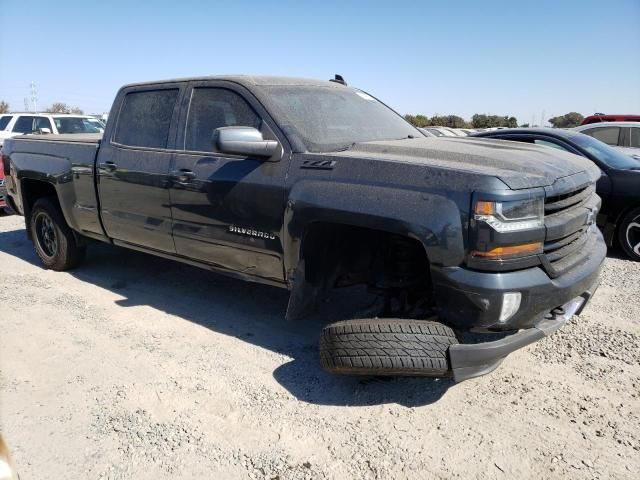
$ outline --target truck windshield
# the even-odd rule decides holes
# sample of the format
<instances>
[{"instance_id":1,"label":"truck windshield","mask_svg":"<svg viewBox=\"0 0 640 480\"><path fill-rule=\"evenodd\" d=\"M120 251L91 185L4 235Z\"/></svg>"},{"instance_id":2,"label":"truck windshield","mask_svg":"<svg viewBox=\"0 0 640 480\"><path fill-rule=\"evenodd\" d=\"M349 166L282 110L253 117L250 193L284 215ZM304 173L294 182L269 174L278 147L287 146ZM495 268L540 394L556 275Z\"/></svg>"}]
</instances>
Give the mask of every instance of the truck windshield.
<instances>
[{"instance_id":1,"label":"truck windshield","mask_svg":"<svg viewBox=\"0 0 640 480\"><path fill-rule=\"evenodd\" d=\"M60 134L87 133L98 133L101 131L86 118L78 117L56 117L54 120L57 129Z\"/></svg>"},{"instance_id":2,"label":"truck windshield","mask_svg":"<svg viewBox=\"0 0 640 480\"><path fill-rule=\"evenodd\" d=\"M287 134L298 137L309 152L326 152L348 149L353 143L381 140L393 140L414 137L424 137L420 132L392 110L366 93L354 89L316 86L311 87L299 86L270 86L266 88L280 125Z\"/></svg>"},{"instance_id":3,"label":"truck windshield","mask_svg":"<svg viewBox=\"0 0 640 480\"><path fill-rule=\"evenodd\" d=\"M640 169L640 161L635 160L630 156L624 154L606 144L587 135L579 134L571 137L571 140L609 167L616 169L625 170L634 169L632 170Z\"/></svg>"}]
</instances>

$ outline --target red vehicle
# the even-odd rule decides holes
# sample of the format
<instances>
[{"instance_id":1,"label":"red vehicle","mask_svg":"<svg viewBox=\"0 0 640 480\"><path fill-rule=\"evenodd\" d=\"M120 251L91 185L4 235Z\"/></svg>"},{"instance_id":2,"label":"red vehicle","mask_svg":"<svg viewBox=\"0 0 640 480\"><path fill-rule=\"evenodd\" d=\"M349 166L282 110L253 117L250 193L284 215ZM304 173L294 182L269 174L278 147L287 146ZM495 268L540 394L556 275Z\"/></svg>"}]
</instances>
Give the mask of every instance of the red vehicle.
<instances>
[{"instance_id":1,"label":"red vehicle","mask_svg":"<svg viewBox=\"0 0 640 480\"><path fill-rule=\"evenodd\" d=\"M636 115L614 114L609 115L600 113L595 114L587 117L582 121L581 125L603 122L614 122L629 121L640 122L640 115Z\"/></svg>"},{"instance_id":2,"label":"red vehicle","mask_svg":"<svg viewBox=\"0 0 640 480\"><path fill-rule=\"evenodd\" d=\"M2 149L0 146L0 213L3 213L3 211L6 206L6 191L5 182L4 169L2 153Z\"/></svg>"}]
</instances>

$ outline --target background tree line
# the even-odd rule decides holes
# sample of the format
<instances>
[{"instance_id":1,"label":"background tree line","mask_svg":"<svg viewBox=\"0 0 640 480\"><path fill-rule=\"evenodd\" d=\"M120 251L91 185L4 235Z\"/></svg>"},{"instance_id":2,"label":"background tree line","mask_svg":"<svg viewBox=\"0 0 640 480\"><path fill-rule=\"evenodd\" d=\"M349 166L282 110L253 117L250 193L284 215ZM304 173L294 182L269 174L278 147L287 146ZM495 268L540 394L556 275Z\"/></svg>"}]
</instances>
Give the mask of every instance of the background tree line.
<instances>
[{"instance_id":1,"label":"background tree line","mask_svg":"<svg viewBox=\"0 0 640 480\"><path fill-rule=\"evenodd\" d=\"M84 114L83 110L77 107L70 106L63 102L54 102L52 105L44 110L45 113L51 113ZM4 101L0 101L0 114L10 113L10 105Z\"/></svg>"},{"instance_id":2,"label":"background tree line","mask_svg":"<svg viewBox=\"0 0 640 480\"><path fill-rule=\"evenodd\" d=\"M513 128L518 127L517 117L482 114L474 114L470 122L461 117L456 115L435 115L430 117L420 114L413 115L408 114L403 117L414 126L422 128L430 126L440 126L454 128L480 128L503 127ZM555 128L571 128L580 125L584 118L580 113L574 112L570 112L566 114L554 117L547 121ZM520 127L529 127L529 124L524 124Z\"/></svg>"},{"instance_id":3,"label":"background tree line","mask_svg":"<svg viewBox=\"0 0 640 480\"><path fill-rule=\"evenodd\" d=\"M419 114L415 115L407 114L404 118L416 127L440 126L454 128L484 128L504 126L505 127L518 127L517 119L512 116L504 116L481 114L474 114L470 122L461 117L456 115L435 115L431 117Z\"/></svg>"}]
</instances>

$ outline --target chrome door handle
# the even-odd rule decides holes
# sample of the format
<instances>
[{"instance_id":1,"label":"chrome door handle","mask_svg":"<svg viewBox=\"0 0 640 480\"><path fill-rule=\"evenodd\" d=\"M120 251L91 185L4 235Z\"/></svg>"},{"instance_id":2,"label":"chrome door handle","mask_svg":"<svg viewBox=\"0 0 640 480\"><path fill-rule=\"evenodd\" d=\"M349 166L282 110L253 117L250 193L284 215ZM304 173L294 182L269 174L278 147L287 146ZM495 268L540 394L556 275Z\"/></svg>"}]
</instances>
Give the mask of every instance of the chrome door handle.
<instances>
[{"instance_id":1,"label":"chrome door handle","mask_svg":"<svg viewBox=\"0 0 640 480\"><path fill-rule=\"evenodd\" d=\"M115 162L109 161L107 161L103 164L102 165L103 169L108 170L106 171L112 172L116 170L117 169L117 165Z\"/></svg>"},{"instance_id":2,"label":"chrome door handle","mask_svg":"<svg viewBox=\"0 0 640 480\"><path fill-rule=\"evenodd\" d=\"M181 170L174 171L171 175L172 179L179 183L187 183L191 180L195 179L196 175L193 171L186 169L179 169Z\"/></svg>"}]
</instances>

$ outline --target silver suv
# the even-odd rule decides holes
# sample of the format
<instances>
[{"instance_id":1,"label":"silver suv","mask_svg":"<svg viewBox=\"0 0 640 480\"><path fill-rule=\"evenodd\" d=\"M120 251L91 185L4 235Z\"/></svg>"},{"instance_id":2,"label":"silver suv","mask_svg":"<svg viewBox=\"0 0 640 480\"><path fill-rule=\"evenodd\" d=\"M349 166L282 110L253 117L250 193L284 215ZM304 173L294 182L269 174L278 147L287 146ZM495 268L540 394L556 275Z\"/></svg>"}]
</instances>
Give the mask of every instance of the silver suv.
<instances>
[{"instance_id":1,"label":"silver suv","mask_svg":"<svg viewBox=\"0 0 640 480\"><path fill-rule=\"evenodd\" d=\"M75 133L102 133L104 126L99 120L86 115L64 114L34 113L13 113L0 115L0 147L5 139L23 134L40 133L60 134Z\"/></svg>"},{"instance_id":2,"label":"silver suv","mask_svg":"<svg viewBox=\"0 0 640 480\"><path fill-rule=\"evenodd\" d=\"M600 123L590 124L584 125L574 128L574 130L593 137L635 158L640 159L640 122L602 122Z\"/></svg>"}]
</instances>

